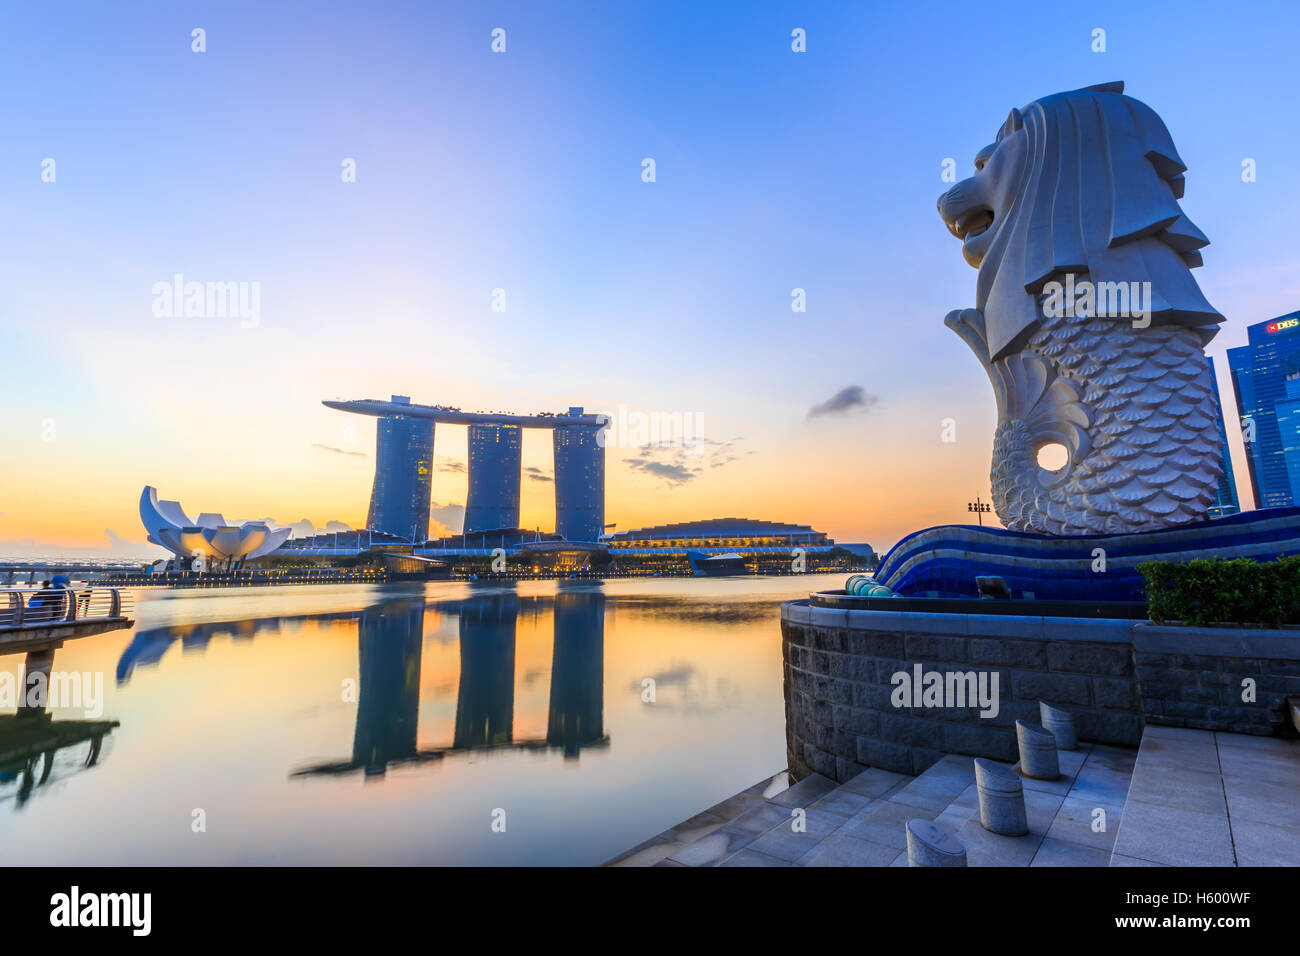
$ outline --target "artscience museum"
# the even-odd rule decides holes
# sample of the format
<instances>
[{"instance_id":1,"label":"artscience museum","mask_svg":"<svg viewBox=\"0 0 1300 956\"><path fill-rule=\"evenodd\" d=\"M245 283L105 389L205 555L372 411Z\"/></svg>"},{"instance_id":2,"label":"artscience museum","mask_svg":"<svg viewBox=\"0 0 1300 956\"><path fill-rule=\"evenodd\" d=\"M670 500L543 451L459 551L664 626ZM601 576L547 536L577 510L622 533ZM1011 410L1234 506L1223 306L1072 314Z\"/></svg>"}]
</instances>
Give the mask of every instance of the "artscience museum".
<instances>
[{"instance_id":1,"label":"artscience museum","mask_svg":"<svg viewBox=\"0 0 1300 956\"><path fill-rule=\"evenodd\" d=\"M150 542L167 548L180 558L187 560L198 557L205 561L238 562L266 555L278 548L291 534L291 528L274 529L260 520L231 526L220 513L201 513L196 520L189 518L177 501L160 501L155 487L147 486L143 490L139 505L140 515Z\"/></svg>"}]
</instances>

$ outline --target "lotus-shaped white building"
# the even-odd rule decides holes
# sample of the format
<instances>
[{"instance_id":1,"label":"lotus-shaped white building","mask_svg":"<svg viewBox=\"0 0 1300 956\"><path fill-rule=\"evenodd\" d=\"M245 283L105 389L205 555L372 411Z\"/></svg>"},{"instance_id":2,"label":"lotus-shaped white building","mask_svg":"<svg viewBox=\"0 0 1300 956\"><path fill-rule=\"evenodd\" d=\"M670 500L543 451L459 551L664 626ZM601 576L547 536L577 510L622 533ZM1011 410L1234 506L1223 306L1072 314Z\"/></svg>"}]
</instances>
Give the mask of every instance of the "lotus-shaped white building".
<instances>
[{"instance_id":1,"label":"lotus-shaped white building","mask_svg":"<svg viewBox=\"0 0 1300 956\"><path fill-rule=\"evenodd\" d=\"M166 547L180 557L188 559L198 554L207 559L226 561L261 557L275 550L290 536L291 528L273 529L264 522L247 522L238 526L229 525L221 514L203 513L195 520L190 520L177 501L160 501L155 487L145 486L139 504L140 515L150 542Z\"/></svg>"}]
</instances>

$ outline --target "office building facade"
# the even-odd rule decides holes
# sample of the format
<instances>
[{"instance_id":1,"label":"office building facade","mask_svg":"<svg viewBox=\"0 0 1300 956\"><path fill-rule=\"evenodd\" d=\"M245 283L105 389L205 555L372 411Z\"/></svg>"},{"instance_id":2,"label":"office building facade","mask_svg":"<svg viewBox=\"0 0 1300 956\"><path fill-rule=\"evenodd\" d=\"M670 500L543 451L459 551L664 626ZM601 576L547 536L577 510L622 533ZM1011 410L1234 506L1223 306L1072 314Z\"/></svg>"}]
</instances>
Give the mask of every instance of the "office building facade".
<instances>
[{"instance_id":1,"label":"office building facade","mask_svg":"<svg viewBox=\"0 0 1300 956\"><path fill-rule=\"evenodd\" d=\"M367 521L367 528L399 536L413 542L423 543L428 535L434 440L434 422L426 418L409 417L400 413L380 416L377 423L376 464ZM409 397L393 396L393 404L409 404Z\"/></svg>"},{"instance_id":2,"label":"office building facade","mask_svg":"<svg viewBox=\"0 0 1300 956\"><path fill-rule=\"evenodd\" d=\"M1206 356L1206 362L1209 368L1220 442L1222 472L1214 500L1207 513L1210 518L1223 517L1241 512L1233 467L1227 441L1226 427L1222 407L1217 376L1213 360L1210 356Z\"/></svg>"},{"instance_id":3,"label":"office building facade","mask_svg":"<svg viewBox=\"0 0 1300 956\"><path fill-rule=\"evenodd\" d=\"M594 542L599 540L604 526L605 451L600 429L582 426L561 426L554 429L554 464L556 532L567 541Z\"/></svg>"},{"instance_id":4,"label":"office building facade","mask_svg":"<svg viewBox=\"0 0 1300 956\"><path fill-rule=\"evenodd\" d=\"M1300 502L1300 310L1269 321L1247 326L1248 345L1228 350L1228 360L1245 442L1254 503L1257 508L1288 507Z\"/></svg>"},{"instance_id":5,"label":"office building facade","mask_svg":"<svg viewBox=\"0 0 1300 956\"><path fill-rule=\"evenodd\" d=\"M520 426L513 424L471 424L468 428L468 490L463 532L471 533L501 529L519 528L522 434Z\"/></svg>"}]
</instances>

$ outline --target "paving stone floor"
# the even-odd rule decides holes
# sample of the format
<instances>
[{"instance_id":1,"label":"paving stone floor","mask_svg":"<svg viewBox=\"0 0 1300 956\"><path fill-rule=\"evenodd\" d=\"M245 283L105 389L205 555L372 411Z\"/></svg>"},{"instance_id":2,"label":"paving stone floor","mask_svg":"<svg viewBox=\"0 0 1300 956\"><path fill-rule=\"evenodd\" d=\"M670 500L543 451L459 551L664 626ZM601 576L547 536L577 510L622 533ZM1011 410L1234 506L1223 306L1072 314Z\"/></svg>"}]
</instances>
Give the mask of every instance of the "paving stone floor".
<instances>
[{"instance_id":1,"label":"paving stone floor","mask_svg":"<svg viewBox=\"0 0 1300 956\"><path fill-rule=\"evenodd\" d=\"M916 778L871 767L842 786L815 774L790 787L783 771L608 861L613 866L907 866L905 822L912 818L930 819L953 830L966 847L969 866L1300 866L1300 741L1151 726L1145 730L1139 750L1081 743L1079 750L1059 753L1062 777L1054 782L1022 778L1030 832L1021 838L992 835L980 825L971 757L947 756ZM793 827L796 809L805 812L802 832Z\"/></svg>"},{"instance_id":2,"label":"paving stone floor","mask_svg":"<svg viewBox=\"0 0 1300 956\"><path fill-rule=\"evenodd\" d=\"M1300 866L1300 740L1149 726L1144 733L1111 863L1116 866Z\"/></svg>"}]
</instances>

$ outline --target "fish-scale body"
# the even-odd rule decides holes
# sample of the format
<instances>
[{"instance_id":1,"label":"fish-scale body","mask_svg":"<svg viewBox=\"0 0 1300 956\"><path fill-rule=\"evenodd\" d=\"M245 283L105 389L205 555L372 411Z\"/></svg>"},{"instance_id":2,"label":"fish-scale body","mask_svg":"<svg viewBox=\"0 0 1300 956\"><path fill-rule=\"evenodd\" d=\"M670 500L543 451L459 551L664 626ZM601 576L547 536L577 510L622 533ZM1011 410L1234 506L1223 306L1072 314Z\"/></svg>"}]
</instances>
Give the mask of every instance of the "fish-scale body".
<instances>
[{"instance_id":1,"label":"fish-scale body","mask_svg":"<svg viewBox=\"0 0 1300 956\"><path fill-rule=\"evenodd\" d=\"M1015 359L1018 367L1034 366L1042 387L1018 393L1005 407L995 435L992 474L993 503L1006 528L1056 535L1139 532L1203 519L1213 502L1222 470L1213 386L1198 331L1174 324L1136 329L1129 318L1063 316L1045 319ZM1071 453L1069 463L1054 473L1038 466L1037 453L1044 444L1063 443ZM1008 379L1018 370L1006 369Z\"/></svg>"}]
</instances>

